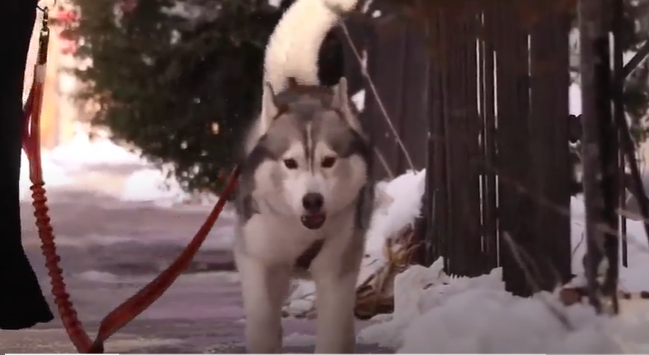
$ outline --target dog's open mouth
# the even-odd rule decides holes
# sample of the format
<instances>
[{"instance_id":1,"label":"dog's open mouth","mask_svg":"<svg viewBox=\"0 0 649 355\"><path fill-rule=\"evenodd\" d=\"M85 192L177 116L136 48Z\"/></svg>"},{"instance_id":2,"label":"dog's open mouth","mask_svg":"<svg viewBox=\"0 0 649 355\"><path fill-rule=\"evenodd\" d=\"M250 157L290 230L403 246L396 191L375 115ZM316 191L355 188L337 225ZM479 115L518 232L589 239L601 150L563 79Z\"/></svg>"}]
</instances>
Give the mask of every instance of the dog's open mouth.
<instances>
[{"instance_id":1,"label":"dog's open mouth","mask_svg":"<svg viewBox=\"0 0 649 355\"><path fill-rule=\"evenodd\" d=\"M318 214L314 214L304 215L300 218L302 223L307 229L314 230L321 228L324 223L326 220L326 214L322 213Z\"/></svg>"}]
</instances>

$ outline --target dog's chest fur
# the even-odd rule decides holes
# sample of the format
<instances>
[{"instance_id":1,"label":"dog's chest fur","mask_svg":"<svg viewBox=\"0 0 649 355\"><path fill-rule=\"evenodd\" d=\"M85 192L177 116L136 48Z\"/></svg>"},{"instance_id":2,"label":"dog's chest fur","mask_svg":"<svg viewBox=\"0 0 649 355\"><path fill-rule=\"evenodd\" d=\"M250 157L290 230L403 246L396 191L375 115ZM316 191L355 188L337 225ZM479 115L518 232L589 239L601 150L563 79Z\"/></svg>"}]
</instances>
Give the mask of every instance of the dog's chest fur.
<instances>
[{"instance_id":1,"label":"dog's chest fur","mask_svg":"<svg viewBox=\"0 0 649 355\"><path fill-rule=\"evenodd\" d=\"M256 259L261 260L270 265L292 265L296 272L301 274L309 267L313 259L317 257L323 248L327 248L329 243L335 242L339 245L338 239L352 239L355 231L354 210L349 213L332 218L318 231L309 231L299 224L289 220L271 215L261 214L256 214L238 226L239 232L236 237L235 248L247 255Z\"/></svg>"}]
</instances>

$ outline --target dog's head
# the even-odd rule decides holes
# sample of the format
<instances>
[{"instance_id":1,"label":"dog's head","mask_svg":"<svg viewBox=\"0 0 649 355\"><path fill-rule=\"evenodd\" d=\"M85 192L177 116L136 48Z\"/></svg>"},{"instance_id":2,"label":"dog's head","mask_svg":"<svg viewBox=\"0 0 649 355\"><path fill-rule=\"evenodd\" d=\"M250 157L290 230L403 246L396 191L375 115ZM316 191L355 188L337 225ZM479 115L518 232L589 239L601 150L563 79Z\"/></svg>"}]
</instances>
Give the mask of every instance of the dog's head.
<instances>
[{"instance_id":1,"label":"dog's head","mask_svg":"<svg viewBox=\"0 0 649 355\"><path fill-rule=\"evenodd\" d=\"M266 208L273 212L296 217L307 229L320 229L327 218L351 207L368 181L371 157L371 149L348 99L346 80L342 79L340 83L332 88L294 85L276 96L268 85L265 89L262 112L258 127L259 139L248 155L244 169L254 185L252 197L261 209Z\"/></svg>"}]
</instances>

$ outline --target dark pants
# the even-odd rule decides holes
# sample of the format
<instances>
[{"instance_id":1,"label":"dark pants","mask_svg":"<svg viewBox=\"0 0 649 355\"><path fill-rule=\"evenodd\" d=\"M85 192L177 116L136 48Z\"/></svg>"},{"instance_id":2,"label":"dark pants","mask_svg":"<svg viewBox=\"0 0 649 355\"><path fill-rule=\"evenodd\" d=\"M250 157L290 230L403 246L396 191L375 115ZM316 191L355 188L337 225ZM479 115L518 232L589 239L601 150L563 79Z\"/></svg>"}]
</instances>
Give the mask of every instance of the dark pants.
<instances>
[{"instance_id":1,"label":"dark pants","mask_svg":"<svg viewBox=\"0 0 649 355\"><path fill-rule=\"evenodd\" d=\"M19 198L19 183L21 152L21 129L23 121L22 100L23 77L25 70L25 63L35 17L35 0L10 0L0 2L0 11L8 20L1 25L0 46L3 50L3 60L0 66L0 329L18 329L30 327L37 323L50 321L54 318L45 300L32 267L24 252L21 241L21 228Z\"/></svg>"}]
</instances>

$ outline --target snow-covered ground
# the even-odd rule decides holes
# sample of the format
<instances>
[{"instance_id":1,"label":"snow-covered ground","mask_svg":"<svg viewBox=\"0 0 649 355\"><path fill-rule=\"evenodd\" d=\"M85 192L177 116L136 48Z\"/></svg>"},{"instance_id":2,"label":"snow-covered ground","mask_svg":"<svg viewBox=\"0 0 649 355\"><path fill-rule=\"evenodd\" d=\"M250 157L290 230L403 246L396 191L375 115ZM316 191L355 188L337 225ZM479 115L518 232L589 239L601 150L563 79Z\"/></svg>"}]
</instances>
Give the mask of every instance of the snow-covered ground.
<instances>
[{"instance_id":1,"label":"snow-covered ground","mask_svg":"<svg viewBox=\"0 0 649 355\"><path fill-rule=\"evenodd\" d=\"M394 284L395 312L388 316L376 316L373 324L358 333L358 343L375 343L406 353L544 353L613 353L641 351L643 339L649 339L649 314L642 312L637 323L597 316L585 305L563 306L554 294L543 293L528 299L514 297L505 291L501 279L501 269L495 269L490 274L475 278L451 278L442 273L440 260L428 268L414 266L397 276ZM45 180L52 192L76 186L95 170L118 171L121 181L112 191L115 199L121 202L113 207L123 210L122 216L128 216L144 206L143 214L128 223L147 220L147 206L164 209L181 217L184 205L178 203L187 199L178 182L167 176L167 172L152 166L137 155L103 139L92 142L81 135L71 143L43 154ZM384 242L413 222L420 210L420 198L424 190L424 171L407 173L389 182L380 183L377 188L384 197L373 217L367 240L367 250L359 284L386 265ZM645 272L649 267L649 248L641 223L629 220L628 227L630 268L621 268L621 287L629 291L649 290L649 281ZM574 251L573 272L580 273L584 246L583 239L584 214L583 201L574 197L571 204L572 242ZM164 225L139 231L139 235L124 236L96 234L96 239L86 237L83 242L105 245L122 241L147 243L148 234L155 234L157 241L174 239ZM96 258L74 260L84 265L77 276L81 283L88 281L113 284L124 278L108 269L95 268L86 265L100 265ZM287 305L290 314L298 314L314 307L313 284L305 282L298 284ZM314 338L310 332L293 332L287 335L286 342L294 345L311 344ZM227 249L232 237L227 223L219 228L218 237L226 241L214 240L210 248ZM64 233L77 233L76 226L86 221L79 221L68 231L63 225L59 243L64 246L83 243L71 235L68 239ZM26 199L28 185L27 166L25 160L20 182ZM180 220L167 221L177 229L187 228L190 235L198 225L184 225ZM81 212L57 210L71 220ZM578 113L578 106L571 101L571 113ZM207 210L209 203L199 203L200 210ZM83 201L78 202L78 211L84 211ZM127 247L119 255L129 256ZM118 265L117 269L130 266Z\"/></svg>"},{"instance_id":2,"label":"snow-covered ground","mask_svg":"<svg viewBox=\"0 0 649 355\"><path fill-rule=\"evenodd\" d=\"M415 265L396 277L395 285L395 312L389 317L377 316L384 321L366 328L359 333L358 340L363 343L377 343L383 346L399 349L400 353L617 353L639 349L649 338L649 313L636 314L639 323L632 324L623 320L596 316L589 306L579 304L566 308L559 302L556 294L543 293L527 299L512 296L504 290L500 269L493 270L491 274L473 278L450 278L442 272L442 260L438 261L428 268ZM628 225L629 251L629 268L621 268L621 288L631 291L649 290L649 280L646 276L646 271L649 267L649 249L641 222L630 221ZM573 198L571 205L572 243L574 251L573 272L579 275L582 271L581 260L586 250L583 240L584 208L582 198Z\"/></svg>"},{"instance_id":3,"label":"snow-covered ground","mask_svg":"<svg viewBox=\"0 0 649 355\"><path fill-rule=\"evenodd\" d=\"M93 141L81 136L72 142L44 154L44 167L52 221L69 292L84 325L91 331L96 331L98 321L121 302L132 295L172 262L204 220L215 196L194 196L188 201L174 179L165 179L167 172L144 162L139 156L101 138ZM234 234L232 214L226 213L221 216L187 271L156 303L116 336L106 351L133 353L243 353L243 314L237 275L228 271L232 266L231 246ZM57 320L36 329L0 333L0 348L10 352L73 352L59 321ZM52 307L56 308L49 294L48 272L44 266L29 196L24 190L22 209L23 226L23 245ZM315 325L309 320L284 319L285 334L297 334L285 344L285 350L295 354L313 352ZM23 164L21 187L28 188L27 164ZM359 345L359 352L378 352L377 346Z\"/></svg>"},{"instance_id":4,"label":"snow-covered ground","mask_svg":"<svg viewBox=\"0 0 649 355\"><path fill-rule=\"evenodd\" d=\"M56 187L72 183L72 180L64 168L52 161L49 153L45 152L42 156L42 168L44 181L46 182L47 187ZM31 184L29 176L29 162L26 154L22 151L21 161L20 184L20 194L21 200L31 197L29 189Z\"/></svg>"},{"instance_id":5,"label":"snow-covered ground","mask_svg":"<svg viewBox=\"0 0 649 355\"><path fill-rule=\"evenodd\" d=\"M82 132L78 132L71 141L63 145L54 148L50 154L50 158L52 162L71 170L80 169L103 165L145 165L146 161L139 156L136 152L132 152L114 143L104 136L98 135L95 139L91 139L88 135Z\"/></svg>"},{"instance_id":6,"label":"snow-covered ground","mask_svg":"<svg viewBox=\"0 0 649 355\"><path fill-rule=\"evenodd\" d=\"M166 255L185 245L200 226L217 197L210 194L191 196L183 191L179 182L168 174L168 169L152 166L136 152L129 151L103 137L91 140L84 133L79 133L72 141L42 154L42 167L58 245L69 246L99 245L104 246L128 245L134 250L133 244L154 248L160 247L165 250L158 252ZM226 208L204 244L209 251L223 251L229 253L233 240L231 211ZM28 237L35 231L31 220L29 162L23 152L20 183L25 233ZM105 270L113 268L107 266L102 270L90 269L81 271L87 275L115 277ZM218 254L219 262L231 263L231 257ZM131 253L127 247L122 254L127 259ZM161 261L147 260L154 263Z\"/></svg>"},{"instance_id":7,"label":"snow-covered ground","mask_svg":"<svg viewBox=\"0 0 649 355\"><path fill-rule=\"evenodd\" d=\"M395 311L392 315L375 317L377 323L362 330L357 337L359 343L373 343L395 349L400 353L645 353L649 347L649 306L633 315L633 322L629 322L627 317L610 318L596 315L590 307L580 303L566 308L558 299L557 294L542 293L526 299L517 297L505 292L500 269L493 270L490 274L474 278L450 278L442 272L442 260L429 267L413 266L396 277L394 288ZM388 185L388 191L395 199L394 204L402 214L389 223L374 222L367 248L375 262L365 261L367 265L386 263L380 252L372 252L380 248L381 240L408 223L412 223L417 215L422 188L414 173L407 178L403 176ZM642 223L638 221L628 221L629 267L620 269L620 288L630 292L649 290L649 278L645 275L649 267L649 247ZM573 250L573 274L583 274L582 258L585 253L584 233L585 215L583 199L578 197L571 199L571 242ZM571 114L581 114L581 89L574 83L569 89ZM387 222L392 216L387 216L382 221ZM408 178L406 183L398 183ZM301 307L307 308L303 301Z\"/></svg>"},{"instance_id":8,"label":"snow-covered ground","mask_svg":"<svg viewBox=\"0 0 649 355\"><path fill-rule=\"evenodd\" d=\"M395 278L395 309L392 315L374 317L379 322L362 330L358 335L358 342L378 344L395 349L400 353L629 353L646 352L649 347L649 308L645 307L640 314L634 314L634 322L629 322L627 318L611 318L595 315L591 308L580 303L566 308L558 299L557 294L542 293L526 299L517 297L505 292L500 268L493 270L490 274L474 278L450 278L442 272L442 260L438 261L428 268L413 266ZM649 267L649 247L642 223L638 221L628 221L629 267L620 269L620 288L630 292L649 290L649 278L645 275ZM381 239L391 235L405 224L413 222L418 213L419 199L422 190L415 176L411 174L409 183L399 184L401 177L393 182L395 194L391 194L403 215L388 223L375 222L368 245L371 252L381 245ZM573 274L583 274L582 258L585 253L584 233L585 215L583 199L578 197L571 199L571 242L573 250ZM569 89L571 114L581 114L581 89L574 83ZM372 258L384 263L381 253L370 253ZM379 226L386 226L386 230L381 231Z\"/></svg>"},{"instance_id":9,"label":"snow-covered ground","mask_svg":"<svg viewBox=\"0 0 649 355\"><path fill-rule=\"evenodd\" d=\"M395 278L394 292L395 312L391 315L379 315L374 318L376 323L362 330L358 336L358 343L374 343L406 353L616 353L640 349L644 340L649 338L649 313L639 314L640 324L631 325L628 321L596 316L590 307L582 304L566 307L559 302L557 294L543 293L527 299L513 296L505 291L500 268L493 270L490 274L474 278L450 278L442 272L442 261L439 260L430 267L413 266ZM385 239L412 222L419 213L424 172L409 172L388 183L383 183L378 187L393 198L389 206L376 212L368 236L366 257L359 284L386 263L382 250ZM649 279L645 276L649 265L649 250L642 223L629 220L628 229L630 267L621 269L620 287L631 292L649 289ZM584 212L583 198L578 197L571 200L572 242L574 254L573 273L582 274L581 259L586 251L583 240ZM314 307L314 288L311 283L302 281L287 304L288 314L303 314ZM287 341L307 341L296 334L287 336Z\"/></svg>"}]
</instances>

